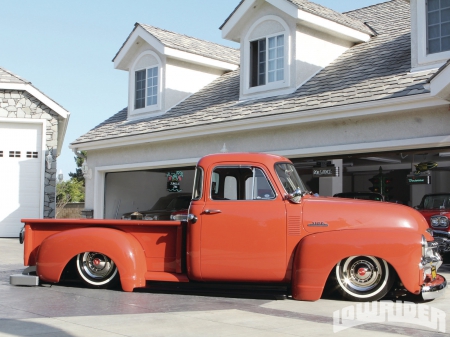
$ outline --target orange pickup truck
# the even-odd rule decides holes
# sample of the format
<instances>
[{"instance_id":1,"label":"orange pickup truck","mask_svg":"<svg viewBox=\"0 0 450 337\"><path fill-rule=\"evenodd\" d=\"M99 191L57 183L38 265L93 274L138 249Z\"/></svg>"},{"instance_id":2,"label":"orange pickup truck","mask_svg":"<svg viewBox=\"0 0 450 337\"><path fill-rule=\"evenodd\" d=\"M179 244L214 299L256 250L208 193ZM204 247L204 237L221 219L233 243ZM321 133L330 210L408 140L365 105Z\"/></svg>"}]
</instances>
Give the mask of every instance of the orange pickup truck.
<instances>
[{"instance_id":1,"label":"orange pickup truck","mask_svg":"<svg viewBox=\"0 0 450 337\"><path fill-rule=\"evenodd\" d=\"M119 281L124 291L146 286L147 281L188 282L210 282L285 285L294 299L312 301L320 299L326 286L340 293L345 300L370 301L381 299L395 284L426 299L433 299L443 294L447 284L446 279L436 272L442 262L424 217L414 209L402 205L369 201L313 196L307 189L289 160L281 156L253 153L225 153L206 156L197 164L191 204L186 221L103 220L23 219L25 225L20 237L24 245L24 265L36 267L36 277L47 282L58 283L65 268L72 267L86 284L95 287L105 287Z\"/></svg>"}]
</instances>

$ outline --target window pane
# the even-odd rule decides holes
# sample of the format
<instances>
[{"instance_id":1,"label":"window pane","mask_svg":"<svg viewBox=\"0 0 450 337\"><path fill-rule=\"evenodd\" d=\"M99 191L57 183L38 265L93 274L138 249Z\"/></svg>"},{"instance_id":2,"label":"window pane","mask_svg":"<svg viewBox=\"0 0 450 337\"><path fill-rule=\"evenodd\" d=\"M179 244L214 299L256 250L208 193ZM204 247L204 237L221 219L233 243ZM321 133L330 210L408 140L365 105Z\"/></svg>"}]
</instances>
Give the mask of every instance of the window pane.
<instances>
[{"instance_id":1,"label":"window pane","mask_svg":"<svg viewBox=\"0 0 450 337\"><path fill-rule=\"evenodd\" d=\"M450 0L441 0L441 8L445 8L450 7Z\"/></svg>"},{"instance_id":2,"label":"window pane","mask_svg":"<svg viewBox=\"0 0 450 337\"><path fill-rule=\"evenodd\" d=\"M261 74L260 76L259 74L259 83L257 84L261 85L265 85L265 74Z\"/></svg>"},{"instance_id":3,"label":"window pane","mask_svg":"<svg viewBox=\"0 0 450 337\"><path fill-rule=\"evenodd\" d=\"M441 25L441 36L446 36L450 35L450 21L449 23L445 23Z\"/></svg>"},{"instance_id":4,"label":"window pane","mask_svg":"<svg viewBox=\"0 0 450 337\"><path fill-rule=\"evenodd\" d=\"M282 58L278 58L280 59L277 59L277 63L276 65L277 69L283 69L284 64L284 60Z\"/></svg>"},{"instance_id":5,"label":"window pane","mask_svg":"<svg viewBox=\"0 0 450 337\"><path fill-rule=\"evenodd\" d=\"M276 56L275 51L276 53L276 49L269 49L269 55L268 59L271 60L275 58Z\"/></svg>"},{"instance_id":6,"label":"window pane","mask_svg":"<svg viewBox=\"0 0 450 337\"><path fill-rule=\"evenodd\" d=\"M440 35L440 26L438 25L433 25L428 28L428 36L430 39L439 37Z\"/></svg>"},{"instance_id":7,"label":"window pane","mask_svg":"<svg viewBox=\"0 0 450 337\"><path fill-rule=\"evenodd\" d=\"M268 73L268 80L269 84L271 82L275 82L276 78L275 80L275 73L276 72L272 71Z\"/></svg>"},{"instance_id":8,"label":"window pane","mask_svg":"<svg viewBox=\"0 0 450 337\"><path fill-rule=\"evenodd\" d=\"M269 66L268 68L269 72L275 70L275 60L271 60L270 62L269 60Z\"/></svg>"},{"instance_id":9,"label":"window pane","mask_svg":"<svg viewBox=\"0 0 450 337\"><path fill-rule=\"evenodd\" d=\"M441 11L441 20L442 24L444 22L449 22L450 20L450 8L446 9L445 9Z\"/></svg>"},{"instance_id":10,"label":"window pane","mask_svg":"<svg viewBox=\"0 0 450 337\"><path fill-rule=\"evenodd\" d=\"M439 9L439 0L428 0L428 11L436 10Z\"/></svg>"},{"instance_id":11,"label":"window pane","mask_svg":"<svg viewBox=\"0 0 450 337\"><path fill-rule=\"evenodd\" d=\"M268 39L269 41L269 48L274 48L275 46L275 37L270 38Z\"/></svg>"},{"instance_id":12,"label":"window pane","mask_svg":"<svg viewBox=\"0 0 450 337\"><path fill-rule=\"evenodd\" d=\"M428 52L431 53L435 53L440 52L440 39L435 39L433 40L429 40Z\"/></svg>"},{"instance_id":13,"label":"window pane","mask_svg":"<svg viewBox=\"0 0 450 337\"><path fill-rule=\"evenodd\" d=\"M265 51L266 47L266 43L265 39L262 39L258 41L259 43L259 50L261 51Z\"/></svg>"},{"instance_id":14,"label":"window pane","mask_svg":"<svg viewBox=\"0 0 450 337\"><path fill-rule=\"evenodd\" d=\"M284 79L284 70L282 69L280 70L278 70L277 73L277 81L285 80Z\"/></svg>"},{"instance_id":15,"label":"window pane","mask_svg":"<svg viewBox=\"0 0 450 337\"><path fill-rule=\"evenodd\" d=\"M145 70L135 71L135 109L143 108L145 105Z\"/></svg>"},{"instance_id":16,"label":"window pane","mask_svg":"<svg viewBox=\"0 0 450 337\"><path fill-rule=\"evenodd\" d=\"M284 35L281 35L277 36L277 45L280 46L284 45Z\"/></svg>"},{"instance_id":17,"label":"window pane","mask_svg":"<svg viewBox=\"0 0 450 337\"><path fill-rule=\"evenodd\" d=\"M438 11L434 12L428 13L428 25L436 24L439 23L439 12Z\"/></svg>"},{"instance_id":18,"label":"window pane","mask_svg":"<svg viewBox=\"0 0 450 337\"><path fill-rule=\"evenodd\" d=\"M147 106L153 105L157 105L158 85L158 67L154 67L147 70Z\"/></svg>"},{"instance_id":19,"label":"window pane","mask_svg":"<svg viewBox=\"0 0 450 337\"><path fill-rule=\"evenodd\" d=\"M278 47L277 50L277 57L282 58L284 57L284 47Z\"/></svg>"},{"instance_id":20,"label":"window pane","mask_svg":"<svg viewBox=\"0 0 450 337\"><path fill-rule=\"evenodd\" d=\"M444 37L446 38L442 38L441 42L442 46L442 50L440 51L449 51L450 49L450 37Z\"/></svg>"}]
</instances>

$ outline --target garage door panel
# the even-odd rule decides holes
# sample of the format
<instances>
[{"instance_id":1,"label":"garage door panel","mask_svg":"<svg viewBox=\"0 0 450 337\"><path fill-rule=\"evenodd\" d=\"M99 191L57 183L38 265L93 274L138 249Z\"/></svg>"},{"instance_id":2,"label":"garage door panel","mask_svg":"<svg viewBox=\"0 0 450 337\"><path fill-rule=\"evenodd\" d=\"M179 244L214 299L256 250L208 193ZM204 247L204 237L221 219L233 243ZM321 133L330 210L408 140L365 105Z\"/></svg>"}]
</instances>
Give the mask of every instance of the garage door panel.
<instances>
[{"instance_id":1,"label":"garage door panel","mask_svg":"<svg viewBox=\"0 0 450 337\"><path fill-rule=\"evenodd\" d=\"M42 124L24 123L12 123L0 122L0 151L3 155L0 160L0 237L17 237L22 225L20 221L23 218L36 218L40 217L41 211L41 200L43 196L41 185L41 176L43 168L42 147Z\"/></svg>"}]
</instances>

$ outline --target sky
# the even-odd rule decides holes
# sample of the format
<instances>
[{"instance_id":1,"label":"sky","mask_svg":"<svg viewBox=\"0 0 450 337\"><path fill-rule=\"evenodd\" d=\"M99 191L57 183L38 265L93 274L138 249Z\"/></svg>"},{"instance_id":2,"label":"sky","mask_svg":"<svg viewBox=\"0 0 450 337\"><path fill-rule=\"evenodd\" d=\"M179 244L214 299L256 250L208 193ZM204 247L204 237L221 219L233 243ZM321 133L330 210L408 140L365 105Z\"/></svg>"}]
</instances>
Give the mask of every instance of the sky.
<instances>
[{"instance_id":1,"label":"sky","mask_svg":"<svg viewBox=\"0 0 450 337\"><path fill-rule=\"evenodd\" d=\"M69 179L68 172L75 172L76 167L73 152L68 147L70 143L122 109L127 106L128 85L128 74L124 71L114 69L112 60L132 30L136 21L186 35L237 48L238 44L222 39L219 28L241 0L173 0L169 1L155 0L22 0L0 0L1 17L0 22L0 66L29 81L41 91L69 111L71 115L58 163L58 173L61 169L65 180ZM372 5L385 1L359 0L316 0L315 2L339 12L343 12Z\"/></svg>"}]
</instances>

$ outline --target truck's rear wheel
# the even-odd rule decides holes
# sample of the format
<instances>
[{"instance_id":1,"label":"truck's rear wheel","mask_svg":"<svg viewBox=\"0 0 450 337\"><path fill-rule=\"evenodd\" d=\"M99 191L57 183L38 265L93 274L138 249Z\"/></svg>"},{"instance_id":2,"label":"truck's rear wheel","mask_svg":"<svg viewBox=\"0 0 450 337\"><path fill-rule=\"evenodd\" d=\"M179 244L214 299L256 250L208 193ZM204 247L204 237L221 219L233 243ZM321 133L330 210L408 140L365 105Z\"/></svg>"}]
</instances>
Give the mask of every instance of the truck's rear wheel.
<instances>
[{"instance_id":1,"label":"truck's rear wheel","mask_svg":"<svg viewBox=\"0 0 450 337\"><path fill-rule=\"evenodd\" d=\"M77 255L76 264L78 273L81 278L87 285L97 287L110 287L117 284L118 280L118 271L116 265L109 257L101 253L95 252L86 252Z\"/></svg>"},{"instance_id":2,"label":"truck's rear wheel","mask_svg":"<svg viewBox=\"0 0 450 337\"><path fill-rule=\"evenodd\" d=\"M340 261L335 267L334 276L337 288L344 299L355 301L375 301L384 297L392 287L395 280L395 272L393 272L385 260L371 256L352 256Z\"/></svg>"}]
</instances>

